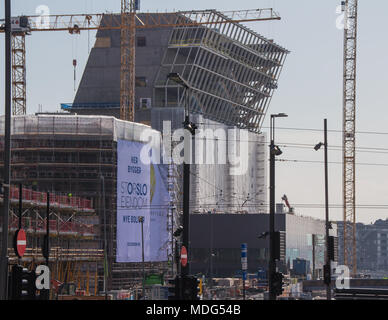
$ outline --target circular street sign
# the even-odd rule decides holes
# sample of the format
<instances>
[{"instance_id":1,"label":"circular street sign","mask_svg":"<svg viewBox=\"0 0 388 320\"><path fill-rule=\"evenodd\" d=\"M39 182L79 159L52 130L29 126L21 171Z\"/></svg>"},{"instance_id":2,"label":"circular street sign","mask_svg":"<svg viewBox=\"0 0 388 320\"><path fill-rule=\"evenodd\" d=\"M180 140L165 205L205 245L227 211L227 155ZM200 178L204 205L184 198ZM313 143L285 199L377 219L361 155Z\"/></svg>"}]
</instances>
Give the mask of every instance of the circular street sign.
<instances>
[{"instance_id":1,"label":"circular street sign","mask_svg":"<svg viewBox=\"0 0 388 320\"><path fill-rule=\"evenodd\" d=\"M16 237L16 253L20 258L24 255L26 248L26 234L24 230L22 229L20 229L16 231L15 239Z\"/></svg>"},{"instance_id":2,"label":"circular street sign","mask_svg":"<svg viewBox=\"0 0 388 320\"><path fill-rule=\"evenodd\" d=\"M181 253L181 264L184 268L187 264L187 251L185 247L186 246L182 246Z\"/></svg>"}]
</instances>

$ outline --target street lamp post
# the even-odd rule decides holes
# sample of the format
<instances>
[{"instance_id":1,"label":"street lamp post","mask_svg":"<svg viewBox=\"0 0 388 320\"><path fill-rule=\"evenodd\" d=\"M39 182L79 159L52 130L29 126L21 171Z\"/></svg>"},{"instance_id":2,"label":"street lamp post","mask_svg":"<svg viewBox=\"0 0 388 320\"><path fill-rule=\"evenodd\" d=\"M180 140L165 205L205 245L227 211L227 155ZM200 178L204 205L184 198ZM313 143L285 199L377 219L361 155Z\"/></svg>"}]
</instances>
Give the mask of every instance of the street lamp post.
<instances>
[{"instance_id":1,"label":"street lamp post","mask_svg":"<svg viewBox=\"0 0 388 320\"><path fill-rule=\"evenodd\" d=\"M0 262L0 299L7 300L8 266L8 235L9 213L9 201L10 179L10 162L11 150L10 146L11 132L11 0L5 0L5 80L5 118L4 153L4 166L3 170L4 188L2 213L3 217L2 226L2 244Z\"/></svg>"},{"instance_id":2,"label":"street lamp post","mask_svg":"<svg viewBox=\"0 0 388 320\"><path fill-rule=\"evenodd\" d=\"M275 119L279 117L288 117L285 113L280 113L275 115L271 115L270 122L270 214L269 221L270 219L269 228L269 263L268 270L269 298L271 300L276 300L276 296L275 291L273 285L273 277L276 271L275 249L274 246L275 222L275 156L281 155L282 153L279 147L275 145Z\"/></svg>"},{"instance_id":3,"label":"street lamp post","mask_svg":"<svg viewBox=\"0 0 388 320\"><path fill-rule=\"evenodd\" d=\"M105 182L104 177L102 174L100 177L101 181L102 191L102 202L104 223L104 270L103 289L106 301L108 299L107 290L107 279L108 269L107 271L108 265L108 254L107 249L108 251L107 240L107 226L106 213L105 192Z\"/></svg>"},{"instance_id":4,"label":"street lamp post","mask_svg":"<svg viewBox=\"0 0 388 320\"><path fill-rule=\"evenodd\" d=\"M190 95L191 87L178 73L171 73L166 77L170 80L185 88L186 92L185 111L184 130L185 128L184 145L184 151L183 174L183 224L182 245L186 248L187 252L187 257L191 256L190 255L189 244L189 229L190 187L190 171L191 149L191 139L194 135L197 128L197 126L189 120L189 99ZM189 272L189 259L187 259L187 263L181 266L181 278L188 276ZM182 292L184 292L186 288L183 288L185 281L182 281Z\"/></svg>"},{"instance_id":5,"label":"street lamp post","mask_svg":"<svg viewBox=\"0 0 388 320\"><path fill-rule=\"evenodd\" d=\"M209 286L212 291L213 287L213 215L211 211L209 211L210 217L210 271L209 282Z\"/></svg>"},{"instance_id":6,"label":"street lamp post","mask_svg":"<svg viewBox=\"0 0 388 320\"><path fill-rule=\"evenodd\" d=\"M144 233L143 229L144 221L144 216L139 216L139 221L141 224L141 234L142 252L142 271L143 275L142 288L142 292L143 300L145 300L145 270L144 247Z\"/></svg>"},{"instance_id":7,"label":"street lamp post","mask_svg":"<svg viewBox=\"0 0 388 320\"><path fill-rule=\"evenodd\" d=\"M325 271L326 269L325 276L326 290L327 300L331 300L331 264L329 252L329 231L330 227L329 214L328 188L328 154L327 131L327 119L324 119L324 143L318 143L314 148L317 152L324 145L324 156L325 178L325 222L326 244L326 248Z\"/></svg>"}]
</instances>

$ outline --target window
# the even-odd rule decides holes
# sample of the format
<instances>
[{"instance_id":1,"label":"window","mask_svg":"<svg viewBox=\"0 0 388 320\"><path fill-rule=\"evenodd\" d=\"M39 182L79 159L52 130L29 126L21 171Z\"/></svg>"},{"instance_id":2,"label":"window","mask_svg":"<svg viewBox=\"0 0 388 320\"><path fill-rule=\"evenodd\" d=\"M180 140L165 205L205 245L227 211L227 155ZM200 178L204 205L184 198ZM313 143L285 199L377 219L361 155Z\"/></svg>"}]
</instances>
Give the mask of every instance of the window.
<instances>
[{"instance_id":1,"label":"window","mask_svg":"<svg viewBox=\"0 0 388 320\"><path fill-rule=\"evenodd\" d=\"M147 85L147 81L145 77L136 77L135 82L136 87L146 87Z\"/></svg>"},{"instance_id":2,"label":"window","mask_svg":"<svg viewBox=\"0 0 388 320\"><path fill-rule=\"evenodd\" d=\"M145 47L146 45L146 37L142 36L138 36L140 37L137 37L137 46L140 47Z\"/></svg>"}]
</instances>

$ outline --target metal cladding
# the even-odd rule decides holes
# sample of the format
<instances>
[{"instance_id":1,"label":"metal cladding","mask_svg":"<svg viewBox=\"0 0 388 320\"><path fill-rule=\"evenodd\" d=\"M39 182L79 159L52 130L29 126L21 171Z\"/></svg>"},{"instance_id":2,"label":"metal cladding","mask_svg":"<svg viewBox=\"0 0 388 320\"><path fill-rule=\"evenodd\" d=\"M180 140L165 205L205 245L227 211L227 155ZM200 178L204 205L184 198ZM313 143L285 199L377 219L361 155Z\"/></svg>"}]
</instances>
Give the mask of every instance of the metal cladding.
<instances>
[{"instance_id":1,"label":"metal cladding","mask_svg":"<svg viewBox=\"0 0 388 320\"><path fill-rule=\"evenodd\" d=\"M166 24L165 28L137 29L137 41L142 40L142 45L137 42L136 57L135 121L152 124L154 128L161 129L160 113L152 115L159 110L165 112L178 110L188 100L191 112L201 114L207 118L224 124L259 132L274 91L278 85L278 79L288 51L270 40L263 37L232 19L243 19L234 15L227 16L215 10L204 10L162 14L155 13L146 15L138 14L139 19L150 24ZM111 115L118 116L117 109L113 110L109 106L120 101L120 30L99 30L95 46L92 51L74 101L74 109L77 113L92 114L109 114L102 109L93 109L92 104L105 104ZM167 75L172 72L178 73L192 88L187 94L179 85L167 80ZM116 15L107 15L101 23L110 18Z\"/></svg>"},{"instance_id":2,"label":"metal cladding","mask_svg":"<svg viewBox=\"0 0 388 320\"><path fill-rule=\"evenodd\" d=\"M228 21L228 17L212 9L207 16L210 26L205 26L176 27L172 31L169 42L155 86L155 107L172 107L177 100L179 105L184 105L185 93L175 82L166 80L168 73L173 72L179 73L192 87L188 90L190 111L194 113L199 113L210 119L229 125L259 133L268 106L274 91L277 87L278 78L288 51L240 24L232 23L226 23L212 24L216 21ZM190 14L182 17L190 19Z\"/></svg>"}]
</instances>

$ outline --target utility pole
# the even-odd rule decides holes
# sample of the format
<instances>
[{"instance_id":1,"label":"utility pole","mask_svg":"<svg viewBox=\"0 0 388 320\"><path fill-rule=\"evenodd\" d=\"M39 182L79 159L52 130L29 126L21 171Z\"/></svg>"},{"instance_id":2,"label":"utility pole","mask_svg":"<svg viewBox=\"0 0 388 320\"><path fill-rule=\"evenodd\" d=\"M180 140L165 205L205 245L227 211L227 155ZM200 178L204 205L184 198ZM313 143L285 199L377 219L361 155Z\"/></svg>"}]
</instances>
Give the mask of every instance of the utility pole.
<instances>
[{"instance_id":1,"label":"utility pole","mask_svg":"<svg viewBox=\"0 0 388 320\"><path fill-rule=\"evenodd\" d=\"M212 291L213 287L213 216L211 211L209 211L210 217L210 273L209 282L209 286Z\"/></svg>"},{"instance_id":2,"label":"utility pole","mask_svg":"<svg viewBox=\"0 0 388 320\"><path fill-rule=\"evenodd\" d=\"M171 273L173 277L174 275L174 241L174 237L173 233L174 225L174 207L172 207L171 210L171 222L170 220L171 226L171 255L172 257L171 262L172 260L171 267Z\"/></svg>"},{"instance_id":3,"label":"utility pole","mask_svg":"<svg viewBox=\"0 0 388 320\"><path fill-rule=\"evenodd\" d=\"M10 178L10 160L11 152L10 148L11 120L11 0L5 0L5 124L4 147L4 171L3 175L4 181L3 185L4 189L3 199L2 244L1 255L0 278L0 300L6 300L8 291L7 289L8 277L8 236L9 214L9 200Z\"/></svg>"},{"instance_id":4,"label":"utility pole","mask_svg":"<svg viewBox=\"0 0 388 320\"><path fill-rule=\"evenodd\" d=\"M139 219L140 224L141 222L141 234L142 252L142 271L143 275L142 284L142 292L143 300L145 300L145 267L144 250L144 229L143 231L144 223L144 216L140 216Z\"/></svg>"},{"instance_id":5,"label":"utility pole","mask_svg":"<svg viewBox=\"0 0 388 320\"><path fill-rule=\"evenodd\" d=\"M46 260L46 266L49 267L49 263L50 245L49 235L50 229L49 225L50 205L50 194L51 193L47 192L47 196L46 215L46 235L44 236L42 250L43 255ZM43 300L50 300L50 289L42 289L40 295L40 299Z\"/></svg>"},{"instance_id":6,"label":"utility pole","mask_svg":"<svg viewBox=\"0 0 388 320\"><path fill-rule=\"evenodd\" d=\"M314 234L312 234L312 280L315 280L316 266L315 268L316 255L315 251L316 245L316 235Z\"/></svg>"},{"instance_id":7,"label":"utility pole","mask_svg":"<svg viewBox=\"0 0 388 320\"><path fill-rule=\"evenodd\" d=\"M280 113L275 115L271 115L270 130L270 212L269 221L270 219L269 228L269 260L268 273L269 295L269 300L276 300L276 295L273 284L273 278L276 272L275 247L275 182L275 156L281 155L282 153L279 147L275 145L275 118L282 117L288 117L285 113Z\"/></svg>"},{"instance_id":8,"label":"utility pole","mask_svg":"<svg viewBox=\"0 0 388 320\"><path fill-rule=\"evenodd\" d=\"M50 202L50 194L51 193L47 192L47 206L46 211L46 239L45 243L46 257L46 264L48 268L49 266L49 254L50 250L49 243L49 220Z\"/></svg>"},{"instance_id":9,"label":"utility pole","mask_svg":"<svg viewBox=\"0 0 388 320\"><path fill-rule=\"evenodd\" d=\"M275 185L275 155L273 151L274 147L274 139L272 130L272 126L274 119L271 114L271 124L270 128L271 134L270 132L271 137L270 148L270 214L269 218L270 222L269 227L269 265L268 270L269 298L271 300L276 300L276 296L273 289L273 285L272 280L273 276L276 271L276 263L274 260L274 245L273 241L274 237L275 211L275 189L274 191Z\"/></svg>"},{"instance_id":10,"label":"utility pole","mask_svg":"<svg viewBox=\"0 0 388 320\"><path fill-rule=\"evenodd\" d=\"M177 73L169 73L167 79L172 81L185 88L185 120L183 124L184 126L184 151L183 174L183 224L182 245L187 249L187 257L190 257L189 242L189 230L190 202L190 173L191 151L191 144L192 136L194 136L197 126L189 120L189 99L191 95L191 86ZM187 263L185 265L181 265L181 292L185 292L185 283L184 279L189 275L189 259L187 259Z\"/></svg>"},{"instance_id":11,"label":"utility pole","mask_svg":"<svg viewBox=\"0 0 388 320\"><path fill-rule=\"evenodd\" d=\"M18 214L19 216L18 227L19 231L22 227L22 218L23 202L23 198L22 191L23 189L22 184L19 184L19 210Z\"/></svg>"},{"instance_id":12,"label":"utility pole","mask_svg":"<svg viewBox=\"0 0 388 320\"><path fill-rule=\"evenodd\" d=\"M189 258L189 225L190 221L189 217L190 211L190 175L191 141L191 133L187 130L185 125L189 123L189 116L188 111L186 106L185 115L185 121L184 154L184 160L183 187L183 227L182 244L186 248ZM189 261L187 261L186 265L181 267L181 274L182 278L189 274Z\"/></svg>"},{"instance_id":13,"label":"utility pole","mask_svg":"<svg viewBox=\"0 0 388 320\"><path fill-rule=\"evenodd\" d=\"M330 224L329 219L328 186L328 154L327 131L327 119L324 119L324 146L325 168L325 214L326 248L326 262L327 268L329 272L329 279L327 283L327 300L331 300L331 263L329 253L329 228Z\"/></svg>"},{"instance_id":14,"label":"utility pole","mask_svg":"<svg viewBox=\"0 0 388 320\"><path fill-rule=\"evenodd\" d=\"M103 209L104 225L104 274L103 289L105 296L105 300L109 299L108 298L107 293L107 271L108 273L107 266L108 263L107 258L107 252L108 248L107 241L107 234L106 230L107 228L106 213L105 192L105 182L104 177L105 176L101 175L102 195L102 205Z\"/></svg>"},{"instance_id":15,"label":"utility pole","mask_svg":"<svg viewBox=\"0 0 388 320\"><path fill-rule=\"evenodd\" d=\"M325 240L326 248L324 272L324 281L326 285L326 290L327 300L331 300L331 263L329 245L329 231L330 227L329 214L328 186L328 152L327 131L327 119L324 119L324 143L321 142L314 147L317 152L324 145L324 157L325 179L325 224L326 242Z\"/></svg>"}]
</instances>

